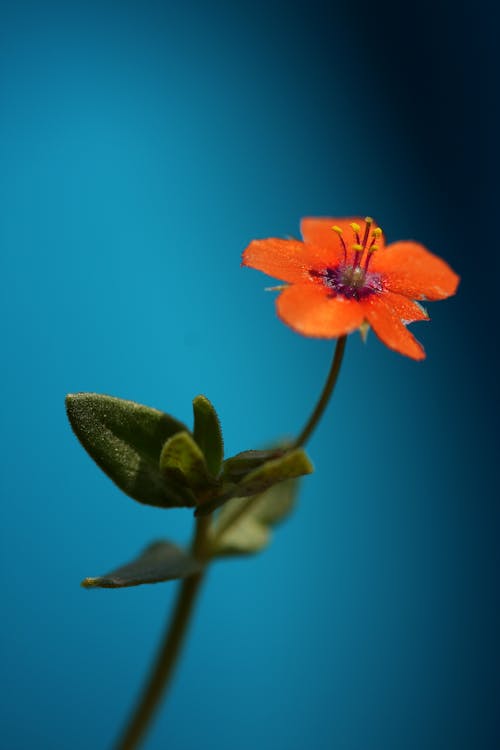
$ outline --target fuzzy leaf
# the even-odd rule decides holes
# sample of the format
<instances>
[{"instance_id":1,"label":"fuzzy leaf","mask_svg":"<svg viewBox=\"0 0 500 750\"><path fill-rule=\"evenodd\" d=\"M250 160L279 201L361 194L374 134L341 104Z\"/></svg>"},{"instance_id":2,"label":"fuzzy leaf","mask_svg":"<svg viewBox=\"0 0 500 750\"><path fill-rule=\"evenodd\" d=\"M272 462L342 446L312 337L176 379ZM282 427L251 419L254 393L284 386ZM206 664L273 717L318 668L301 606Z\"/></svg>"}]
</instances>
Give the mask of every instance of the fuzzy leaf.
<instances>
[{"instance_id":1,"label":"fuzzy leaf","mask_svg":"<svg viewBox=\"0 0 500 750\"><path fill-rule=\"evenodd\" d=\"M186 428L182 423L161 411L126 400L94 393L77 393L67 395L66 402L68 418L75 433L82 445L97 464L125 493L141 503L162 507L189 506L194 504L180 489L167 483L159 468L159 460L163 445L171 436Z\"/></svg>"},{"instance_id":2,"label":"fuzzy leaf","mask_svg":"<svg viewBox=\"0 0 500 750\"><path fill-rule=\"evenodd\" d=\"M93 578L87 578L83 580L81 585L86 588L118 588L134 586L149 583L155 583L183 578L194 575L200 572L202 568L201 564L178 546L170 542L158 541L147 547L137 559L114 570L102 576Z\"/></svg>"},{"instance_id":3,"label":"fuzzy leaf","mask_svg":"<svg viewBox=\"0 0 500 750\"><path fill-rule=\"evenodd\" d=\"M300 448L288 452L278 458L270 460L260 466L246 475L242 481L237 485L236 494L240 497L246 497L260 493L279 482L289 479L295 478L313 472L313 467L305 452Z\"/></svg>"},{"instance_id":4,"label":"fuzzy leaf","mask_svg":"<svg viewBox=\"0 0 500 750\"><path fill-rule=\"evenodd\" d=\"M304 450L299 448L287 452L278 458L267 461L256 469L250 472L238 483L231 483L225 484L220 492L215 496L200 504L195 512L195 516L208 515L228 502L233 497L249 497L263 492L277 483L313 472L313 467Z\"/></svg>"},{"instance_id":5,"label":"fuzzy leaf","mask_svg":"<svg viewBox=\"0 0 500 750\"><path fill-rule=\"evenodd\" d=\"M208 399L204 396L200 395L193 400L194 423L193 434L196 442L204 455L209 472L215 477L219 476L224 453L223 440L220 422L216 410Z\"/></svg>"},{"instance_id":6,"label":"fuzzy leaf","mask_svg":"<svg viewBox=\"0 0 500 750\"><path fill-rule=\"evenodd\" d=\"M285 448L276 448L265 450L248 450L237 454L224 462L224 475L229 479L235 481L239 481L242 477L260 466L267 461L280 457L285 453Z\"/></svg>"},{"instance_id":7,"label":"fuzzy leaf","mask_svg":"<svg viewBox=\"0 0 500 750\"><path fill-rule=\"evenodd\" d=\"M160 468L167 480L190 489L197 493L209 490L218 484L209 474L204 455L194 439L186 430L171 437L164 445L160 457Z\"/></svg>"}]
</instances>

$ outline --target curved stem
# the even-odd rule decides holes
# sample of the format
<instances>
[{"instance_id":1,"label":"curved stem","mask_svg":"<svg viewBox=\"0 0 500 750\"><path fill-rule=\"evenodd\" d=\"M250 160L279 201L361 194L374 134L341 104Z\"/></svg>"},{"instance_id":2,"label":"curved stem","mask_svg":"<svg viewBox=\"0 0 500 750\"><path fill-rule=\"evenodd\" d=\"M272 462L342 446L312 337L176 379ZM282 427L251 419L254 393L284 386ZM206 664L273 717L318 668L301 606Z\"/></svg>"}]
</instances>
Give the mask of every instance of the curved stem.
<instances>
[{"instance_id":1,"label":"curved stem","mask_svg":"<svg viewBox=\"0 0 500 750\"><path fill-rule=\"evenodd\" d=\"M303 446L309 438L320 420L327 406L338 378L342 362L346 344L347 336L342 336L337 341L329 373L321 394L315 408L305 426L300 434L294 442L292 447L297 448ZM260 500L262 494L258 494L251 497L222 525L217 526L214 539L215 543L239 520L250 511L255 504Z\"/></svg>"},{"instance_id":2,"label":"curved stem","mask_svg":"<svg viewBox=\"0 0 500 750\"><path fill-rule=\"evenodd\" d=\"M338 378L343 358L347 337L344 335L337 340L331 367L325 384L316 406L305 426L300 434L294 442L294 447L298 448L304 445L310 437L322 416L326 408Z\"/></svg>"},{"instance_id":3,"label":"curved stem","mask_svg":"<svg viewBox=\"0 0 500 750\"><path fill-rule=\"evenodd\" d=\"M204 570L198 574L184 579L180 585L175 606L152 670L136 708L120 739L115 746L116 750L133 750L138 747L143 737L155 711L164 693L170 682L181 651L193 609L204 575ZM197 520L195 535L191 547L191 553L200 560L204 558L209 518L203 517Z\"/></svg>"}]
</instances>

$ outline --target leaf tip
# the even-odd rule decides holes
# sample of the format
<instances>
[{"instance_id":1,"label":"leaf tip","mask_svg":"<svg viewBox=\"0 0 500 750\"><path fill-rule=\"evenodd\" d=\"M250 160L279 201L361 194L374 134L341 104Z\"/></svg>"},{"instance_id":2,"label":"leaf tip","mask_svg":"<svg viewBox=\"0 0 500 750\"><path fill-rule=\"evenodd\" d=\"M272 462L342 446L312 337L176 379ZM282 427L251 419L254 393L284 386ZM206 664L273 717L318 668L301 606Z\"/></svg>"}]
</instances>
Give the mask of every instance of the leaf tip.
<instances>
[{"instance_id":1,"label":"leaf tip","mask_svg":"<svg viewBox=\"0 0 500 750\"><path fill-rule=\"evenodd\" d=\"M66 394L65 398L65 402L66 406L68 406L72 403L80 398L84 394L77 392L75 393L70 393Z\"/></svg>"},{"instance_id":2,"label":"leaf tip","mask_svg":"<svg viewBox=\"0 0 500 750\"><path fill-rule=\"evenodd\" d=\"M94 577L87 577L81 581L81 587L88 589L98 587L99 583L99 579Z\"/></svg>"}]
</instances>

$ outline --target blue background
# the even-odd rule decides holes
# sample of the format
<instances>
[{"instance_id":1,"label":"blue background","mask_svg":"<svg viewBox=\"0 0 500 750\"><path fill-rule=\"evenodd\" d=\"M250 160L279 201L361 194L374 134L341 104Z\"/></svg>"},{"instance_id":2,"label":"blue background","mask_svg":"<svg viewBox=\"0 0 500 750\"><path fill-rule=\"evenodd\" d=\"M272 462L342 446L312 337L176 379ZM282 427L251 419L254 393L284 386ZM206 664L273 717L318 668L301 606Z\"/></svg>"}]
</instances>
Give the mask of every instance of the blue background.
<instances>
[{"instance_id":1,"label":"blue background","mask_svg":"<svg viewBox=\"0 0 500 750\"><path fill-rule=\"evenodd\" d=\"M142 507L120 493L83 452L65 421L64 393L82 390L108 393L153 405L189 422L193 395L205 392L221 412L228 454L300 429L329 368L332 343L301 338L278 322L265 276L239 267L240 253L252 238L297 234L301 215L375 215L390 239L416 238L445 258L463 277L458 297L431 306L432 323L413 327L429 357L419 364L390 352L371 335L366 346L353 334L334 401L309 446L318 472L304 482L299 509L260 557L215 565L203 591L177 681L145 744L145 748L266 750L499 748L498 550L496 350L497 325L491 293L498 270L498 226L491 197L494 112L493 22L483 4L364 4L188 2L3 3L0 20L1 118L0 156L2 376L2 493L1 746L11 750L108 748L124 719L156 649L175 586L86 592L78 582L128 560L153 538L189 539L190 513Z\"/></svg>"}]
</instances>

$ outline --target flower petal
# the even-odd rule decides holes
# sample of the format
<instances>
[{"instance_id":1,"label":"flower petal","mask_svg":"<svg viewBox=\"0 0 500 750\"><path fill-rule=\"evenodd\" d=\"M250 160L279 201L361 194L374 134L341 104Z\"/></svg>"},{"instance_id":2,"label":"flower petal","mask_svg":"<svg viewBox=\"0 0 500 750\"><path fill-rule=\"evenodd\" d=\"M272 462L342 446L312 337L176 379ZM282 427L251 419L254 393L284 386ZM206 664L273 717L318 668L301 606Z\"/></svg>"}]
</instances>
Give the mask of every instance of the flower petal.
<instances>
[{"instance_id":1,"label":"flower petal","mask_svg":"<svg viewBox=\"0 0 500 750\"><path fill-rule=\"evenodd\" d=\"M363 323L364 313L362 306L355 300L328 296L328 290L318 284L311 283L293 285L281 293L276 301L279 318L301 335L324 338L334 338L349 333L358 328Z\"/></svg>"},{"instance_id":2,"label":"flower petal","mask_svg":"<svg viewBox=\"0 0 500 750\"><path fill-rule=\"evenodd\" d=\"M276 238L252 241L243 253L242 264L256 269L276 278L292 283L297 282L307 282L310 278L309 270L313 269L322 270L331 262L328 251L309 246L299 240L288 240Z\"/></svg>"},{"instance_id":3,"label":"flower petal","mask_svg":"<svg viewBox=\"0 0 500 750\"><path fill-rule=\"evenodd\" d=\"M409 241L403 241L391 244L381 251L376 253L372 261L371 270L382 274L386 289L406 296L413 299L420 299L437 300L446 298L454 294L459 282L459 276L451 269L449 265L417 243Z\"/></svg>"},{"instance_id":4,"label":"flower petal","mask_svg":"<svg viewBox=\"0 0 500 750\"><path fill-rule=\"evenodd\" d=\"M336 253L336 259L339 260L343 258L343 248L339 236L332 228L334 226L341 228L343 233L343 237L349 249L356 240L352 227L350 226L353 222L359 224L361 228L361 235L364 235L365 223L365 219L360 217L340 218L321 217L319 218L307 217L302 219L301 224L301 233L305 242L316 246L330 249ZM384 244L383 234L377 242L377 244L381 249ZM370 231L378 227L375 221L370 226Z\"/></svg>"},{"instance_id":5,"label":"flower petal","mask_svg":"<svg viewBox=\"0 0 500 750\"><path fill-rule=\"evenodd\" d=\"M383 301L391 310L403 323L407 323L424 320L429 320L429 316L426 310L418 303L402 295L384 291L383 296Z\"/></svg>"},{"instance_id":6,"label":"flower petal","mask_svg":"<svg viewBox=\"0 0 500 750\"><path fill-rule=\"evenodd\" d=\"M290 283L299 282L305 283L310 280L310 270L314 269L320 271L335 262L336 258L330 250L310 245L297 240L289 240L277 238L269 238L262 240L255 240L250 243L243 253L242 264L256 269L274 277Z\"/></svg>"},{"instance_id":7,"label":"flower petal","mask_svg":"<svg viewBox=\"0 0 500 750\"><path fill-rule=\"evenodd\" d=\"M404 355L416 360L421 360L425 358L425 351L421 345L407 329L399 317L402 308L392 309L391 304L392 298L398 295L372 295L360 304L364 310L366 318L380 340L388 347ZM387 304L384 299L388 299Z\"/></svg>"}]
</instances>

